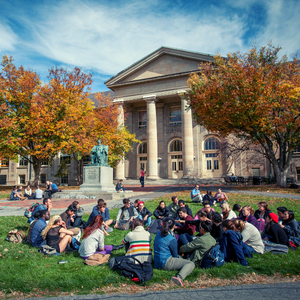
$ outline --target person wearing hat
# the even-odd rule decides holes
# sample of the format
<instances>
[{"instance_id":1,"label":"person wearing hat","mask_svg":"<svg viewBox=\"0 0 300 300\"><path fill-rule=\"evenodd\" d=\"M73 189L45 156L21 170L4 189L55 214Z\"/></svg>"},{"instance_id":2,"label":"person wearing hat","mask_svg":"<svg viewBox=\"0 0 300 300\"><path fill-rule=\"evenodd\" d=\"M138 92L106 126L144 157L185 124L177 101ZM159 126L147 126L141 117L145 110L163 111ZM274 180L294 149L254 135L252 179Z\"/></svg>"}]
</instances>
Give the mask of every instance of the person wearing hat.
<instances>
[{"instance_id":1,"label":"person wearing hat","mask_svg":"<svg viewBox=\"0 0 300 300\"><path fill-rule=\"evenodd\" d=\"M269 214L266 218L266 224L267 222L265 233L266 234L262 237L266 240L270 240L270 241L275 243L284 245L288 245L288 236L278 223L278 216L274 213L269 213Z\"/></svg>"},{"instance_id":2,"label":"person wearing hat","mask_svg":"<svg viewBox=\"0 0 300 300\"><path fill-rule=\"evenodd\" d=\"M144 225L147 225L149 227L151 223L151 219L152 213L144 206L144 202L143 201L139 201L138 204L137 208L136 208L139 215L138 214L138 218L144 222Z\"/></svg>"}]
</instances>

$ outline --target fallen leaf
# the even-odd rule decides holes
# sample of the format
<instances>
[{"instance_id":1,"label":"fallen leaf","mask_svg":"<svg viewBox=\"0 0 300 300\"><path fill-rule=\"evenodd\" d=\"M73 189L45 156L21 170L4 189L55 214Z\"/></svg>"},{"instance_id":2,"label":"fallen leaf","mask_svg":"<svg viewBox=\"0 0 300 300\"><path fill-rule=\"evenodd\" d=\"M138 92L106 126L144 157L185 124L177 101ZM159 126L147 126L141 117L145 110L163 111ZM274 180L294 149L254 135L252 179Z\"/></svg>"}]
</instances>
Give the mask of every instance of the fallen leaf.
<instances>
[{"instance_id":1,"label":"fallen leaf","mask_svg":"<svg viewBox=\"0 0 300 300\"><path fill-rule=\"evenodd\" d=\"M3 251L7 252L8 251L9 251L6 247Z\"/></svg>"}]
</instances>

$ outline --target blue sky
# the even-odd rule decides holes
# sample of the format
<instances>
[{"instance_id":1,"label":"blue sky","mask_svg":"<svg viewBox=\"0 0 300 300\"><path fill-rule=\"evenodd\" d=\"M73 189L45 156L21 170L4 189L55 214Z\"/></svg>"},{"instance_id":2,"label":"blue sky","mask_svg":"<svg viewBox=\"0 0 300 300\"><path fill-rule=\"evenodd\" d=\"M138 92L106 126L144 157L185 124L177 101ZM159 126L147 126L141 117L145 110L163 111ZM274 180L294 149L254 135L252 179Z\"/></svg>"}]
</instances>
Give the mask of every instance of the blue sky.
<instances>
[{"instance_id":1,"label":"blue sky","mask_svg":"<svg viewBox=\"0 0 300 300\"><path fill-rule=\"evenodd\" d=\"M35 71L40 74L42 79L46 80L48 69L55 65L68 68L79 67L84 71L93 73L93 92L107 90L104 81L162 46L172 47L187 50L213 54L219 53L225 56L229 52L247 52L255 42L258 46L266 45L270 40L275 46L280 45L283 49L281 53L290 55L300 50L300 1L288 0L170 0L127 1L77 0L53 0L49 1L39 0L0 0L0 55L13 55L16 65L22 65Z\"/></svg>"}]
</instances>

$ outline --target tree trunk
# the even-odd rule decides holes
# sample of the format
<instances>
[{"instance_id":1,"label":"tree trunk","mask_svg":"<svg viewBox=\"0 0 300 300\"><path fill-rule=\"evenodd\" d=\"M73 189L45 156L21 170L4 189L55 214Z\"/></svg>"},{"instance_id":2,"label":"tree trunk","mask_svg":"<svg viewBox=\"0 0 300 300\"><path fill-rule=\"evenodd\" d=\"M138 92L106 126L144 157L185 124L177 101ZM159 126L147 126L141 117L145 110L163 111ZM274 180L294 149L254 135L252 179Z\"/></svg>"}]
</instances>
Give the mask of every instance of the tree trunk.
<instances>
[{"instance_id":1,"label":"tree trunk","mask_svg":"<svg viewBox=\"0 0 300 300\"><path fill-rule=\"evenodd\" d=\"M77 185L81 185L83 182L83 161L81 158L80 160L76 160L77 162Z\"/></svg>"},{"instance_id":2,"label":"tree trunk","mask_svg":"<svg viewBox=\"0 0 300 300\"><path fill-rule=\"evenodd\" d=\"M38 158L34 156L32 156L33 165L34 175L34 180L32 184L34 186L35 186L39 185L41 169L41 159Z\"/></svg>"},{"instance_id":3,"label":"tree trunk","mask_svg":"<svg viewBox=\"0 0 300 300\"><path fill-rule=\"evenodd\" d=\"M287 172L288 168L284 169L286 170L281 171L278 165L273 165L274 167L275 175L277 183L278 186L282 187L286 187L286 182Z\"/></svg>"}]
</instances>

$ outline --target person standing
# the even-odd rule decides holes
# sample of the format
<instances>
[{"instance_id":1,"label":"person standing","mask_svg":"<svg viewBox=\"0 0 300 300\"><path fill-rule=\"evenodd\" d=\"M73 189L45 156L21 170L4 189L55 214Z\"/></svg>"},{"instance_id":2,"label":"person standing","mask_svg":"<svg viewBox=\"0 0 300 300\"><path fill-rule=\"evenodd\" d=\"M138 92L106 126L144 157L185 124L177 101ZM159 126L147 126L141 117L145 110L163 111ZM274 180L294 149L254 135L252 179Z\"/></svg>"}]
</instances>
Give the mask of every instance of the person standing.
<instances>
[{"instance_id":1,"label":"person standing","mask_svg":"<svg viewBox=\"0 0 300 300\"><path fill-rule=\"evenodd\" d=\"M145 173L143 169L141 167L140 175L140 179L141 187L144 187L144 177Z\"/></svg>"}]
</instances>

